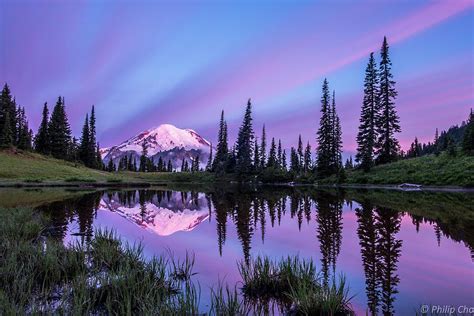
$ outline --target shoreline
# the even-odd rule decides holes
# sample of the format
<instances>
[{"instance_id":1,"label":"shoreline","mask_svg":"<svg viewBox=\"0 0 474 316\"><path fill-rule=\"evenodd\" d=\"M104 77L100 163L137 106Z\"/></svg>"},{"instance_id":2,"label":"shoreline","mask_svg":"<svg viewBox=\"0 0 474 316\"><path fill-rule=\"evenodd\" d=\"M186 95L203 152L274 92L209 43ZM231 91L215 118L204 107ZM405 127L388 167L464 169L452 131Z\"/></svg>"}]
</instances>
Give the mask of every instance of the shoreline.
<instances>
[{"instance_id":1,"label":"shoreline","mask_svg":"<svg viewBox=\"0 0 474 316\"><path fill-rule=\"evenodd\" d=\"M192 185L203 185L216 184L220 183L219 181L207 182L170 181L164 182L75 182L57 181L55 182L0 182L0 188L88 188L147 188L159 186ZM418 188L400 188L399 185L391 184L319 184L297 183L251 183L245 182L240 184L244 185L267 186L296 187L313 187L316 189L357 189L380 190L392 190L406 192L457 192L474 193L474 188L448 185L442 186L426 186L422 185ZM239 184L238 182L233 182L234 185Z\"/></svg>"}]
</instances>

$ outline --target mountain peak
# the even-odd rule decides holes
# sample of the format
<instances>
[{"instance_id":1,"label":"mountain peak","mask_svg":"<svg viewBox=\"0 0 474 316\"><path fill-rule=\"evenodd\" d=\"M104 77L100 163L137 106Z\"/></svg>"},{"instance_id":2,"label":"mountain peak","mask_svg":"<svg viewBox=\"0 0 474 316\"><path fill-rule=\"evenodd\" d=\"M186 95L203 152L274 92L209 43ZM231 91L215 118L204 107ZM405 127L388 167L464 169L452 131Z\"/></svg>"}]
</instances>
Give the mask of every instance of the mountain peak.
<instances>
[{"instance_id":1,"label":"mountain peak","mask_svg":"<svg viewBox=\"0 0 474 316\"><path fill-rule=\"evenodd\" d=\"M106 149L102 149L101 152L105 161L111 159L115 160L125 154L134 154L137 156L141 155L143 144L146 140L149 158L158 155L163 155L170 152L199 152L202 154L201 159L209 155L210 147L210 142L205 139L192 129L182 129L170 124L162 124L158 126L144 131L135 136L130 138L118 145ZM174 160L185 157L189 158L192 156L180 154L178 158L176 155L171 155L173 159L173 165L178 166L180 162Z\"/></svg>"}]
</instances>

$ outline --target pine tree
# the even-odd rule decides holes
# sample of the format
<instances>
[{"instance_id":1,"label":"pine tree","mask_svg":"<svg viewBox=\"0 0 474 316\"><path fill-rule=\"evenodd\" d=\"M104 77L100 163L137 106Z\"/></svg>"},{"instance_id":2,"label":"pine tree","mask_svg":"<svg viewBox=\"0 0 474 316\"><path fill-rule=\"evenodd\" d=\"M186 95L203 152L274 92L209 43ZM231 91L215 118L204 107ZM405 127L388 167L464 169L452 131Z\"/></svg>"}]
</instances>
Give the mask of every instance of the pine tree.
<instances>
[{"instance_id":1,"label":"pine tree","mask_svg":"<svg viewBox=\"0 0 474 316\"><path fill-rule=\"evenodd\" d=\"M4 147L8 147L14 144L15 140L16 132L16 106L14 101L12 98L9 86L5 82L5 84L0 95L0 146Z\"/></svg>"},{"instance_id":2,"label":"pine tree","mask_svg":"<svg viewBox=\"0 0 474 316\"><path fill-rule=\"evenodd\" d=\"M95 111L94 106L92 106L90 118L89 123L90 124L89 128L88 159L87 157L88 165L89 167L93 168L97 168L99 163L96 149L97 145L96 136L96 122Z\"/></svg>"},{"instance_id":3,"label":"pine tree","mask_svg":"<svg viewBox=\"0 0 474 316\"><path fill-rule=\"evenodd\" d=\"M298 155L296 151L293 147L291 147L290 162L290 171L294 173L298 173L300 172L300 168Z\"/></svg>"},{"instance_id":4,"label":"pine tree","mask_svg":"<svg viewBox=\"0 0 474 316\"><path fill-rule=\"evenodd\" d=\"M304 172L308 172L311 171L312 166L311 157L311 147L308 141L306 148L305 147L304 158Z\"/></svg>"},{"instance_id":5,"label":"pine tree","mask_svg":"<svg viewBox=\"0 0 474 316\"><path fill-rule=\"evenodd\" d=\"M472 110L473 109L471 109L463 137L462 145L462 149L466 154L473 155L474 153L474 114Z\"/></svg>"},{"instance_id":6,"label":"pine tree","mask_svg":"<svg viewBox=\"0 0 474 316\"><path fill-rule=\"evenodd\" d=\"M352 156L349 156L351 157L347 159L345 164L344 169L348 170L353 169L353 165Z\"/></svg>"},{"instance_id":7,"label":"pine tree","mask_svg":"<svg viewBox=\"0 0 474 316\"><path fill-rule=\"evenodd\" d=\"M228 152L227 129L227 125L224 116L224 112L222 109L219 127L218 140L215 157L213 163L213 168L212 166L213 171L221 173L225 172L228 158Z\"/></svg>"},{"instance_id":8,"label":"pine tree","mask_svg":"<svg viewBox=\"0 0 474 316\"><path fill-rule=\"evenodd\" d=\"M318 177L323 178L332 174L331 165L332 143L332 135L333 131L332 124L332 118L330 104L330 100L329 85L326 78L323 83L322 91L321 104L321 112L320 123L317 135L318 146L317 151L317 164L316 168Z\"/></svg>"},{"instance_id":9,"label":"pine tree","mask_svg":"<svg viewBox=\"0 0 474 316\"><path fill-rule=\"evenodd\" d=\"M212 142L210 145L210 153L208 159L208 161L206 167L206 171L210 172L212 170L213 160L213 155Z\"/></svg>"},{"instance_id":10,"label":"pine tree","mask_svg":"<svg viewBox=\"0 0 474 316\"><path fill-rule=\"evenodd\" d=\"M365 71L364 90L364 95L360 118L360 123L357 138L358 147L357 148L356 161L359 162L361 168L366 172L370 170L374 163L374 149L377 138L377 134L375 122L377 116L377 112L379 108L379 84L377 68L373 53L371 53L368 64Z\"/></svg>"},{"instance_id":11,"label":"pine tree","mask_svg":"<svg viewBox=\"0 0 474 316\"><path fill-rule=\"evenodd\" d=\"M183 156L181 167L181 172L185 172L185 159Z\"/></svg>"},{"instance_id":12,"label":"pine tree","mask_svg":"<svg viewBox=\"0 0 474 316\"><path fill-rule=\"evenodd\" d=\"M268 161L266 167L269 168L276 168L277 166L277 157L276 146L274 138L272 138L271 145L269 153Z\"/></svg>"},{"instance_id":13,"label":"pine tree","mask_svg":"<svg viewBox=\"0 0 474 316\"><path fill-rule=\"evenodd\" d=\"M147 170L147 164L148 156L147 158L148 153L147 148L148 148L148 144L146 139L145 138L142 144L142 152L140 158L140 172L146 172Z\"/></svg>"},{"instance_id":14,"label":"pine tree","mask_svg":"<svg viewBox=\"0 0 474 316\"><path fill-rule=\"evenodd\" d=\"M304 165L304 160L303 145L301 137L301 133L299 136L298 143L298 147L297 152L299 160L299 164L302 168Z\"/></svg>"},{"instance_id":15,"label":"pine tree","mask_svg":"<svg viewBox=\"0 0 474 316\"><path fill-rule=\"evenodd\" d=\"M236 146L236 170L238 174L246 174L250 172L252 168L253 149L253 145L254 135L252 125L251 101L249 98L247 105L243 121L239 131Z\"/></svg>"},{"instance_id":16,"label":"pine tree","mask_svg":"<svg viewBox=\"0 0 474 316\"><path fill-rule=\"evenodd\" d=\"M100 145L101 144L97 143L95 156L96 158L96 167L97 169L102 170L104 165L100 151Z\"/></svg>"},{"instance_id":17,"label":"pine tree","mask_svg":"<svg viewBox=\"0 0 474 316\"><path fill-rule=\"evenodd\" d=\"M254 167L255 171L259 171L261 169L261 165L260 150L257 140L257 138L256 137L254 144L254 159L253 157Z\"/></svg>"},{"instance_id":18,"label":"pine tree","mask_svg":"<svg viewBox=\"0 0 474 316\"><path fill-rule=\"evenodd\" d=\"M49 118L49 111L47 105L47 103L44 103L44 105L42 115L42 120L35 138L35 150L39 153L44 154L46 155L50 153L49 144L49 136L48 132Z\"/></svg>"},{"instance_id":19,"label":"pine tree","mask_svg":"<svg viewBox=\"0 0 474 316\"><path fill-rule=\"evenodd\" d=\"M172 159L168 160L167 168L167 172L173 172L173 168L171 160Z\"/></svg>"},{"instance_id":20,"label":"pine tree","mask_svg":"<svg viewBox=\"0 0 474 316\"><path fill-rule=\"evenodd\" d=\"M52 156L56 158L63 159L68 159L69 147L71 139L71 132L67 117L65 110L65 105L64 98L58 97L57 102L53 110L49 124L48 132L50 139L50 148Z\"/></svg>"},{"instance_id":21,"label":"pine tree","mask_svg":"<svg viewBox=\"0 0 474 316\"><path fill-rule=\"evenodd\" d=\"M161 156L160 155L158 162L157 168L159 172L163 172L163 161Z\"/></svg>"},{"instance_id":22,"label":"pine tree","mask_svg":"<svg viewBox=\"0 0 474 316\"><path fill-rule=\"evenodd\" d=\"M280 138L278 142L277 159L277 167L280 168L282 167L282 147Z\"/></svg>"},{"instance_id":23,"label":"pine tree","mask_svg":"<svg viewBox=\"0 0 474 316\"><path fill-rule=\"evenodd\" d=\"M331 168L332 173L337 173L342 167L342 132L339 117L336 110L335 93L333 90L333 96L332 100L331 113L332 131L331 138L332 143L331 146Z\"/></svg>"},{"instance_id":24,"label":"pine tree","mask_svg":"<svg viewBox=\"0 0 474 316\"><path fill-rule=\"evenodd\" d=\"M2 130L0 130L0 147L10 147L13 143L13 134L11 130L11 126L8 122L10 121L10 113L7 111L3 113L4 122L2 125Z\"/></svg>"},{"instance_id":25,"label":"pine tree","mask_svg":"<svg viewBox=\"0 0 474 316\"><path fill-rule=\"evenodd\" d=\"M185 172L189 172L189 165L187 160L185 160L184 169Z\"/></svg>"},{"instance_id":26,"label":"pine tree","mask_svg":"<svg viewBox=\"0 0 474 316\"><path fill-rule=\"evenodd\" d=\"M400 148L398 140L395 137L395 133L401 132L398 114L397 114L394 101L397 96L397 92L395 89L395 83L391 70L392 64L389 55L389 47L385 36L384 39L381 51L381 59L379 67L380 88L379 93L379 105L378 114L376 120L376 127L378 135L378 139L376 145L376 152L377 156L376 161L380 164L392 162L397 159Z\"/></svg>"},{"instance_id":27,"label":"pine tree","mask_svg":"<svg viewBox=\"0 0 474 316\"><path fill-rule=\"evenodd\" d=\"M261 161L260 165L261 169L263 169L265 168L267 163L266 160L266 136L265 125L263 125L262 132L262 138L260 148L260 157Z\"/></svg>"},{"instance_id":28,"label":"pine tree","mask_svg":"<svg viewBox=\"0 0 474 316\"><path fill-rule=\"evenodd\" d=\"M107 170L107 171L112 172L116 171L115 170L115 166L112 159L110 159L108 163Z\"/></svg>"},{"instance_id":29,"label":"pine tree","mask_svg":"<svg viewBox=\"0 0 474 316\"><path fill-rule=\"evenodd\" d=\"M79 156L80 160L85 164L83 165L89 166L90 164L89 158L90 140L90 132L89 117L87 113L86 115L81 136L81 140L79 148Z\"/></svg>"},{"instance_id":30,"label":"pine tree","mask_svg":"<svg viewBox=\"0 0 474 316\"><path fill-rule=\"evenodd\" d=\"M287 163L286 150L283 150L282 159L282 167L284 171L287 171Z\"/></svg>"}]
</instances>

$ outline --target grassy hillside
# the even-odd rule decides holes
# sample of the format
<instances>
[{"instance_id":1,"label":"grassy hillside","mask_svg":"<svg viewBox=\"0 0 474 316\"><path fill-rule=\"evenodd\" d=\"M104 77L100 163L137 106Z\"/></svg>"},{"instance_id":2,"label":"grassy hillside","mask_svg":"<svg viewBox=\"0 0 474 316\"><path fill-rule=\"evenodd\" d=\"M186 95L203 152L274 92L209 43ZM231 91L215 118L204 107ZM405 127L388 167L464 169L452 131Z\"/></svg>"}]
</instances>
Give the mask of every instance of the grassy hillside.
<instances>
[{"instance_id":1,"label":"grassy hillside","mask_svg":"<svg viewBox=\"0 0 474 316\"><path fill-rule=\"evenodd\" d=\"M390 184L413 183L427 185L448 185L474 187L474 156L463 156L451 157L444 153L437 157L433 155L404 160L389 164L375 167L371 171L367 173L358 170L354 171L347 172L347 183L354 184Z\"/></svg>"},{"instance_id":2,"label":"grassy hillside","mask_svg":"<svg viewBox=\"0 0 474 316\"><path fill-rule=\"evenodd\" d=\"M0 184L17 183L41 184L62 183L66 182L71 184L78 183L106 183L110 184L117 183L140 183L161 184L169 182L212 182L213 176L207 173L192 174L190 173L144 173L126 172L112 173L100 171L84 167L82 164L64 161L41 155L34 153L10 149L0 151Z\"/></svg>"},{"instance_id":3,"label":"grassy hillside","mask_svg":"<svg viewBox=\"0 0 474 316\"><path fill-rule=\"evenodd\" d=\"M111 177L107 173L87 168L82 165L51 158L43 156L38 154L13 150L0 151L0 179L4 182L12 181L13 182L23 181L27 182L60 181L90 180L97 181L105 181Z\"/></svg>"}]
</instances>

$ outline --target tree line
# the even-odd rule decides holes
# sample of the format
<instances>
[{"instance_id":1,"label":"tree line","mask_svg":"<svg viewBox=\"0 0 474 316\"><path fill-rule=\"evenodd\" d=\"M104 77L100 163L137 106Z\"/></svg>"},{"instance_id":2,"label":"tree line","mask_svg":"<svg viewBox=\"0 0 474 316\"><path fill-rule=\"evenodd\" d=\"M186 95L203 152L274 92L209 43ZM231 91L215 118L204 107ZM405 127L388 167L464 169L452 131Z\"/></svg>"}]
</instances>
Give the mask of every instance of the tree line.
<instances>
[{"instance_id":1,"label":"tree line","mask_svg":"<svg viewBox=\"0 0 474 316\"><path fill-rule=\"evenodd\" d=\"M86 115L81 137L79 140L72 136L69 122L66 111L65 101L64 97L59 96L50 116L47 103L44 104L42 114L42 120L35 136L29 127L24 107L18 106L14 97L12 97L9 86L5 83L0 96L0 147L5 148L15 147L22 150L33 151L44 155L48 155L58 159L62 159L70 161L81 162L88 167L102 170L103 166L98 143L96 139L96 120L94 106L92 106L91 113Z\"/></svg>"}]
</instances>

